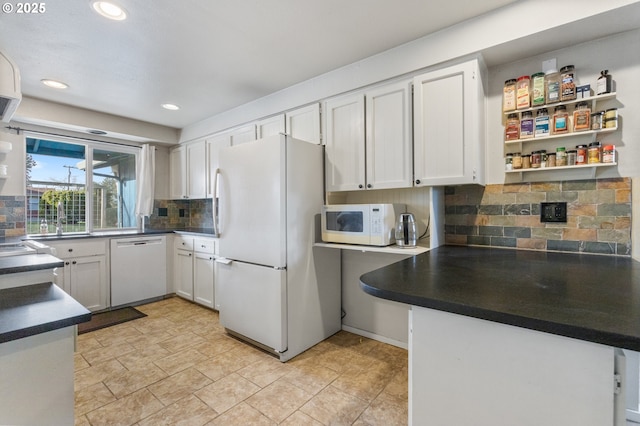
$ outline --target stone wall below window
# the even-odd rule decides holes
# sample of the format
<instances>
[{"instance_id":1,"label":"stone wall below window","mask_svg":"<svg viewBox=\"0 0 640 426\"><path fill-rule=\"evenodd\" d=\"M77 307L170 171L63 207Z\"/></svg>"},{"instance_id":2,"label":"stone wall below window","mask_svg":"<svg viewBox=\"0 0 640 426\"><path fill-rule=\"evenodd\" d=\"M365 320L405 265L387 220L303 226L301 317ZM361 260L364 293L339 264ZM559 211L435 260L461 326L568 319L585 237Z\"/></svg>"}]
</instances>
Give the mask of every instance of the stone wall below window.
<instances>
[{"instance_id":1,"label":"stone wall below window","mask_svg":"<svg viewBox=\"0 0 640 426\"><path fill-rule=\"evenodd\" d=\"M22 196L0 196L0 239L16 237L20 237L26 235L26 197Z\"/></svg>"},{"instance_id":2,"label":"stone wall below window","mask_svg":"<svg viewBox=\"0 0 640 426\"><path fill-rule=\"evenodd\" d=\"M627 178L593 180L489 185L485 186L469 185L445 188L445 240L447 244L460 245L476 245L538 250L578 252L631 256L631 179ZM540 223L540 202L567 202L567 223Z\"/></svg>"}]
</instances>

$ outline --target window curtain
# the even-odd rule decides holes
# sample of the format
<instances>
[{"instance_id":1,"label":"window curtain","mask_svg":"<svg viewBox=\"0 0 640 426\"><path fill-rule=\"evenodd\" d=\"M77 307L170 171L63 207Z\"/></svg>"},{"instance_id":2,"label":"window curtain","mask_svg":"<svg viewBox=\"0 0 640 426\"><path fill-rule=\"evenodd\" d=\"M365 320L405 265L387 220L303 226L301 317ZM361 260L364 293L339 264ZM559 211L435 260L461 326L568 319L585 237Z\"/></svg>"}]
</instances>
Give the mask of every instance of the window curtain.
<instances>
[{"instance_id":1,"label":"window curtain","mask_svg":"<svg viewBox=\"0 0 640 426\"><path fill-rule=\"evenodd\" d=\"M153 210L155 173L155 147L148 144L144 144L137 158L136 170L138 187L136 205L136 216L140 217L141 226L144 227L144 217L152 214Z\"/></svg>"}]
</instances>

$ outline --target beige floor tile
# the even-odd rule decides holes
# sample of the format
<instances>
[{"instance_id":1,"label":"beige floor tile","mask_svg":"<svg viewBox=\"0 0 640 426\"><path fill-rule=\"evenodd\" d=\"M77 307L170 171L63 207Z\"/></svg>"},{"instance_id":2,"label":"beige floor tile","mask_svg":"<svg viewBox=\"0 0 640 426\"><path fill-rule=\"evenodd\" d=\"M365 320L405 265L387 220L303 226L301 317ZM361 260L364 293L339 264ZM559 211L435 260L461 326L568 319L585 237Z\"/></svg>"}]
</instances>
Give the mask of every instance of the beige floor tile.
<instances>
[{"instance_id":1,"label":"beige floor tile","mask_svg":"<svg viewBox=\"0 0 640 426\"><path fill-rule=\"evenodd\" d=\"M291 371L281 379L293 384L311 394L314 395L318 393L336 379L339 375L336 371L320 365L311 363L307 363L291 368Z\"/></svg>"},{"instance_id":2,"label":"beige floor tile","mask_svg":"<svg viewBox=\"0 0 640 426\"><path fill-rule=\"evenodd\" d=\"M100 348L103 346L93 337L93 333L86 333L78 335L77 340L77 345L76 352L85 352L93 349Z\"/></svg>"},{"instance_id":3,"label":"beige floor tile","mask_svg":"<svg viewBox=\"0 0 640 426\"><path fill-rule=\"evenodd\" d=\"M109 377L118 374L123 371L127 371L124 366L116 360L111 360L79 371L75 373L74 382L75 391L81 390L87 387L103 381Z\"/></svg>"},{"instance_id":4,"label":"beige floor tile","mask_svg":"<svg viewBox=\"0 0 640 426\"><path fill-rule=\"evenodd\" d=\"M217 417L219 415L202 401L193 395L189 395L139 422L137 426L199 426L203 425Z\"/></svg>"},{"instance_id":5,"label":"beige floor tile","mask_svg":"<svg viewBox=\"0 0 640 426\"><path fill-rule=\"evenodd\" d=\"M232 373L194 393L194 394L217 412L222 413L226 411L235 405L243 401L260 390L258 386L235 373Z\"/></svg>"},{"instance_id":6,"label":"beige floor tile","mask_svg":"<svg viewBox=\"0 0 640 426\"><path fill-rule=\"evenodd\" d=\"M184 333L163 341L159 343L160 346L168 350L173 353L179 352L199 344L207 342L205 339L189 331Z\"/></svg>"},{"instance_id":7,"label":"beige floor tile","mask_svg":"<svg viewBox=\"0 0 640 426\"><path fill-rule=\"evenodd\" d=\"M106 386L101 382L87 387L82 390L75 391L75 416L82 416L86 413L101 407L116 400L116 398Z\"/></svg>"},{"instance_id":8,"label":"beige floor tile","mask_svg":"<svg viewBox=\"0 0 640 426\"><path fill-rule=\"evenodd\" d=\"M153 362L172 355L169 351L156 344L153 344L148 346L140 348L121 356L117 356L117 360L129 370L138 369L148 365Z\"/></svg>"},{"instance_id":9,"label":"beige floor tile","mask_svg":"<svg viewBox=\"0 0 640 426\"><path fill-rule=\"evenodd\" d=\"M148 388L163 404L168 405L173 403L188 396L210 384L211 380L198 371L193 368L188 369L166 378L148 387Z\"/></svg>"},{"instance_id":10,"label":"beige floor tile","mask_svg":"<svg viewBox=\"0 0 640 426\"><path fill-rule=\"evenodd\" d=\"M395 373L395 374L384 389L383 393L392 397L397 400L402 401L406 404L408 400L408 367L406 367L401 370Z\"/></svg>"},{"instance_id":11,"label":"beige floor tile","mask_svg":"<svg viewBox=\"0 0 640 426\"><path fill-rule=\"evenodd\" d=\"M408 415L407 408L399 406L382 398L374 401L367 407L354 424L360 426L381 426L402 425L406 425L408 421Z\"/></svg>"},{"instance_id":12,"label":"beige floor tile","mask_svg":"<svg viewBox=\"0 0 640 426\"><path fill-rule=\"evenodd\" d=\"M142 336L142 333L134 327L132 325L134 321L125 323L102 329L96 331L94 337L103 346L113 346L120 345L127 342L129 339Z\"/></svg>"},{"instance_id":13,"label":"beige floor tile","mask_svg":"<svg viewBox=\"0 0 640 426\"><path fill-rule=\"evenodd\" d=\"M156 345L175 336L163 330L152 330L135 337L129 337L126 341L137 349L142 349L149 346Z\"/></svg>"},{"instance_id":14,"label":"beige floor tile","mask_svg":"<svg viewBox=\"0 0 640 426\"><path fill-rule=\"evenodd\" d=\"M202 362L198 363L195 367L204 374L213 380L218 380L247 366L257 362L268 356L260 353L251 348L247 348L246 346L240 346L235 349L218 354Z\"/></svg>"},{"instance_id":15,"label":"beige floor tile","mask_svg":"<svg viewBox=\"0 0 640 426\"><path fill-rule=\"evenodd\" d=\"M299 410L326 425L341 424L352 424L367 407L367 403L336 388L330 385L315 396Z\"/></svg>"},{"instance_id":16,"label":"beige floor tile","mask_svg":"<svg viewBox=\"0 0 640 426\"><path fill-rule=\"evenodd\" d=\"M86 416L82 415L76 415L74 423L74 426L91 426Z\"/></svg>"},{"instance_id":17,"label":"beige floor tile","mask_svg":"<svg viewBox=\"0 0 640 426\"><path fill-rule=\"evenodd\" d=\"M81 352L86 361L90 364L93 365L107 361L130 352L132 352L136 349L128 343L122 343L115 345L94 349L85 352Z\"/></svg>"},{"instance_id":18,"label":"beige floor tile","mask_svg":"<svg viewBox=\"0 0 640 426\"><path fill-rule=\"evenodd\" d=\"M205 360L206 356L194 349L190 348L184 350L154 361L157 366L161 368L170 375L172 375L178 372L194 366L196 364Z\"/></svg>"},{"instance_id":19,"label":"beige floor tile","mask_svg":"<svg viewBox=\"0 0 640 426\"><path fill-rule=\"evenodd\" d=\"M146 389L141 390L86 414L86 415L92 426L125 426L132 425L145 418L164 408L161 402L156 399L151 392Z\"/></svg>"},{"instance_id":20,"label":"beige floor tile","mask_svg":"<svg viewBox=\"0 0 640 426\"><path fill-rule=\"evenodd\" d=\"M267 358L251 364L237 371L238 374L258 385L263 388L274 382L289 372L292 367L274 358Z\"/></svg>"},{"instance_id":21,"label":"beige floor tile","mask_svg":"<svg viewBox=\"0 0 640 426\"><path fill-rule=\"evenodd\" d=\"M208 357L212 357L217 355L234 349L238 349L243 344L234 339L222 334L219 334L207 337L205 342L192 346L192 347Z\"/></svg>"},{"instance_id":22,"label":"beige floor tile","mask_svg":"<svg viewBox=\"0 0 640 426\"><path fill-rule=\"evenodd\" d=\"M74 352L74 371L79 371L85 368L91 367L90 366L90 365L82 356L80 352L76 352L75 354Z\"/></svg>"},{"instance_id":23,"label":"beige floor tile","mask_svg":"<svg viewBox=\"0 0 640 426\"><path fill-rule=\"evenodd\" d=\"M278 424L288 417L308 401L312 395L290 383L283 381L276 381L249 397L245 402L259 411Z\"/></svg>"},{"instance_id":24,"label":"beige floor tile","mask_svg":"<svg viewBox=\"0 0 640 426\"><path fill-rule=\"evenodd\" d=\"M385 363L379 361L368 368L362 369L356 368L352 368L346 371L330 385L360 399L369 402L373 401L378 395L388 384L394 375L394 371Z\"/></svg>"},{"instance_id":25,"label":"beige floor tile","mask_svg":"<svg viewBox=\"0 0 640 426\"><path fill-rule=\"evenodd\" d=\"M240 403L213 420L206 425L226 426L235 425L268 426L277 425L275 423L261 413L245 403Z\"/></svg>"},{"instance_id":26,"label":"beige floor tile","mask_svg":"<svg viewBox=\"0 0 640 426\"><path fill-rule=\"evenodd\" d=\"M296 411L290 416L281 423L279 424L282 426L321 426L323 424L304 413L300 411Z\"/></svg>"},{"instance_id":27,"label":"beige floor tile","mask_svg":"<svg viewBox=\"0 0 640 426\"><path fill-rule=\"evenodd\" d=\"M119 399L138 390L153 384L169 376L160 368L152 364L136 369L124 372L110 377L104 380L104 384L108 387L115 397Z\"/></svg>"}]
</instances>

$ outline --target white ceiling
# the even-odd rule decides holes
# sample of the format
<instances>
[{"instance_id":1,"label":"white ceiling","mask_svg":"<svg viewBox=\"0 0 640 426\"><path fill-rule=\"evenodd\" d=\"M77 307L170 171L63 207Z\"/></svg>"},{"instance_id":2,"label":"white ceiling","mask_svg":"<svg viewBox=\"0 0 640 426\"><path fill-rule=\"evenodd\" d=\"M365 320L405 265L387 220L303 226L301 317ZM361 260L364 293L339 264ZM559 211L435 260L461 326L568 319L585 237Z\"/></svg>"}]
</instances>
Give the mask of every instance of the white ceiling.
<instances>
[{"instance_id":1,"label":"white ceiling","mask_svg":"<svg viewBox=\"0 0 640 426\"><path fill-rule=\"evenodd\" d=\"M423 36L510 3L515 0L450 0L446 1L424 0L156 0L117 0L128 12L129 18L121 22L109 21L94 12L90 0L47 1L44 14L0 14L0 49L16 62L21 72L23 95L178 128L188 125L284 88ZM39 83L44 78L62 80L70 86L66 91L56 91ZM159 106L167 102L181 105L181 111L171 112Z\"/></svg>"}]
</instances>

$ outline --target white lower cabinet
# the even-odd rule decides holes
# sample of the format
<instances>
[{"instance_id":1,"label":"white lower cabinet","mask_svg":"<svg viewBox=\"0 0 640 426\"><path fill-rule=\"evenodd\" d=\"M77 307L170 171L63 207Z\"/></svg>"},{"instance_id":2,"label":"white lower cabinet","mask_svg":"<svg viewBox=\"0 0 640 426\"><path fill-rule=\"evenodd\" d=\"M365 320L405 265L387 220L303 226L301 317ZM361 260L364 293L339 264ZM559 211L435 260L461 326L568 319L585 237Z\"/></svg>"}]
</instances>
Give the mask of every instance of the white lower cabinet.
<instances>
[{"instance_id":1,"label":"white lower cabinet","mask_svg":"<svg viewBox=\"0 0 640 426\"><path fill-rule=\"evenodd\" d=\"M110 306L110 294L107 264L107 239L93 239L89 241L50 242L49 246L55 249L55 256L64 261L64 267L55 269L56 279L56 284L90 311L98 311L106 309Z\"/></svg>"},{"instance_id":2,"label":"white lower cabinet","mask_svg":"<svg viewBox=\"0 0 640 426\"><path fill-rule=\"evenodd\" d=\"M216 239L208 238L180 236L175 238L174 246L175 250L174 256L174 280L175 292L179 296L210 308L215 308L215 291L214 268L216 245Z\"/></svg>"}]
</instances>

